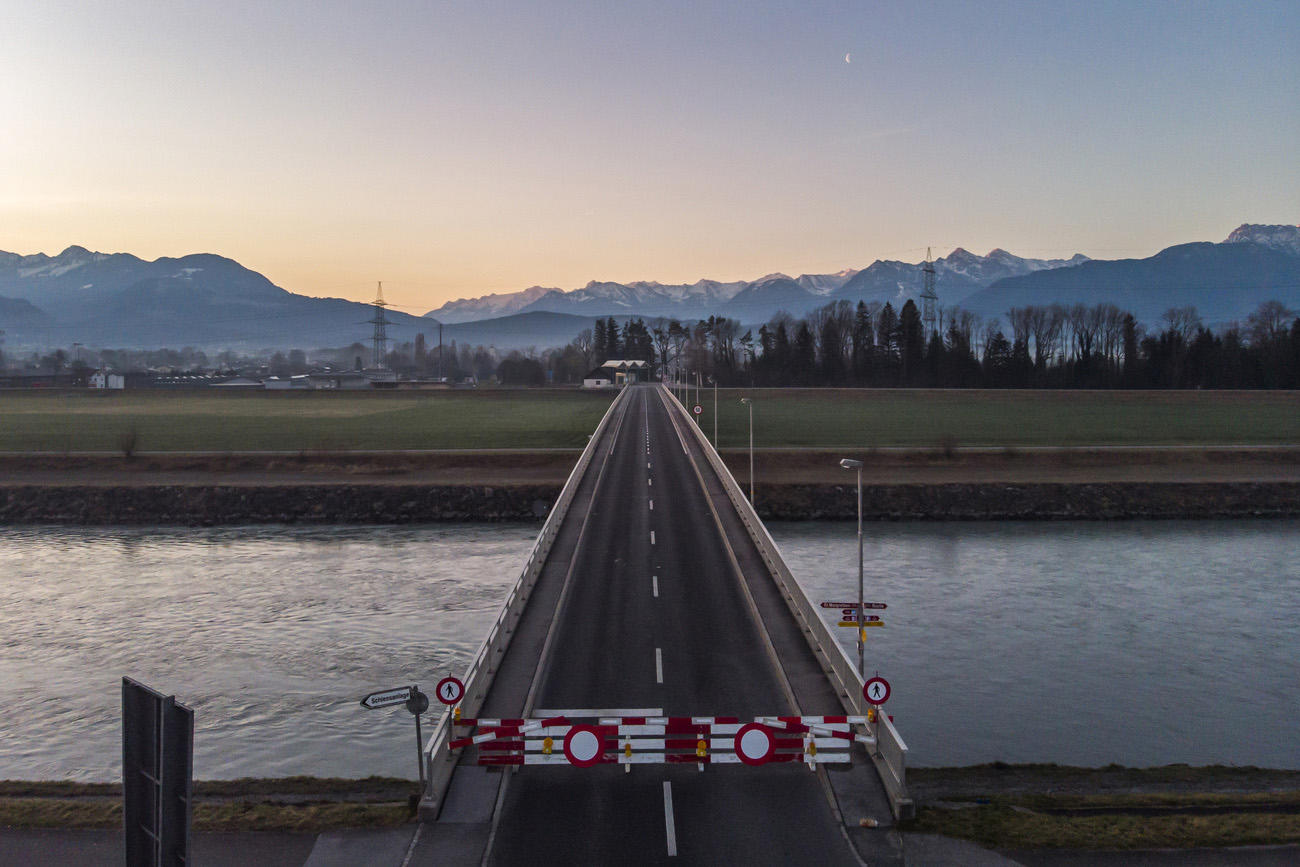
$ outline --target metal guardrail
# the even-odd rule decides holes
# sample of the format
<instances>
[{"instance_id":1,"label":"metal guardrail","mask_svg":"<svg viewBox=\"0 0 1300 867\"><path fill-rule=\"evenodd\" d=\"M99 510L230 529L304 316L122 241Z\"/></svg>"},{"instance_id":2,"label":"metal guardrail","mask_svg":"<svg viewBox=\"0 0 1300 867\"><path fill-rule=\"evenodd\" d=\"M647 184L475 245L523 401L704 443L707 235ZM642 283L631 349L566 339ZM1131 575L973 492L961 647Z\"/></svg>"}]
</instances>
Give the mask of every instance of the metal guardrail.
<instances>
[{"instance_id":1,"label":"metal guardrail","mask_svg":"<svg viewBox=\"0 0 1300 867\"><path fill-rule=\"evenodd\" d=\"M459 706L463 715L472 717L477 715L482 706L556 537L604 432L628 392L625 388L611 404L575 465L543 526L518 579L509 592L490 631L461 679L465 686L465 694ZM443 712L425 748L427 786L421 810L438 810L459 759L459 750L449 750L446 745L451 736L451 711L449 707Z\"/></svg>"},{"instance_id":2,"label":"metal guardrail","mask_svg":"<svg viewBox=\"0 0 1300 867\"><path fill-rule=\"evenodd\" d=\"M852 715L866 715L871 706L862 695L863 681L847 652L838 642L812 602L794 578L770 534L739 485L700 427L689 416L665 385L660 385L668 404L685 418L719 479L809 644L835 689L845 710ZM911 817L915 807L906 789L906 760L908 748L886 714L880 712L875 723L868 722L865 727L877 744L876 750L869 752L888 794L895 818Z\"/></svg>"}]
</instances>

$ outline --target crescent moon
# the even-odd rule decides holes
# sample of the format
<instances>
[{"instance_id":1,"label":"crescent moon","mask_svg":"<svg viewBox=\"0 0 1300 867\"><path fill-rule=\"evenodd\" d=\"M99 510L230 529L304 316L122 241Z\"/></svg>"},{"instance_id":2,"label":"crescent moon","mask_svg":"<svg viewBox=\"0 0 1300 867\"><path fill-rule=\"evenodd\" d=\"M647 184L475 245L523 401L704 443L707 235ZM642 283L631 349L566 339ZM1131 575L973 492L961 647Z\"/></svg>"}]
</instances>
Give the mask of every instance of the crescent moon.
<instances>
[{"instance_id":1,"label":"crescent moon","mask_svg":"<svg viewBox=\"0 0 1300 867\"><path fill-rule=\"evenodd\" d=\"M846 53L845 58L845 62L847 63L851 63L851 53Z\"/></svg>"}]
</instances>

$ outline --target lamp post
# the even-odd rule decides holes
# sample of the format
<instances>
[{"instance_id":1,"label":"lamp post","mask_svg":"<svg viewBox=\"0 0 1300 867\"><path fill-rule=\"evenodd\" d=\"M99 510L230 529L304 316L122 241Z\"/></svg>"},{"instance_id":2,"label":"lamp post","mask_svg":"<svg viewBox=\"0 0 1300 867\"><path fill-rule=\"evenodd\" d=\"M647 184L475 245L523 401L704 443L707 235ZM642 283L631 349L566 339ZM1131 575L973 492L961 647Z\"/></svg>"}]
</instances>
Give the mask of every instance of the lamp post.
<instances>
[{"instance_id":1,"label":"lamp post","mask_svg":"<svg viewBox=\"0 0 1300 867\"><path fill-rule=\"evenodd\" d=\"M857 645L859 669L860 675L865 677L864 658L864 602L862 512L862 473L863 461L845 458L840 461L840 467L856 470L857 476L857 505L858 527L857 531L859 568L858 573L858 601L857 616L858 638Z\"/></svg>"},{"instance_id":2,"label":"lamp post","mask_svg":"<svg viewBox=\"0 0 1300 867\"><path fill-rule=\"evenodd\" d=\"M713 443L715 450L718 448L718 383L715 375L708 378L713 385L714 396L713 417Z\"/></svg>"},{"instance_id":3,"label":"lamp post","mask_svg":"<svg viewBox=\"0 0 1300 867\"><path fill-rule=\"evenodd\" d=\"M752 508L754 504L754 470L753 431L752 398L741 398L741 402L748 407L749 423L749 499Z\"/></svg>"}]
</instances>

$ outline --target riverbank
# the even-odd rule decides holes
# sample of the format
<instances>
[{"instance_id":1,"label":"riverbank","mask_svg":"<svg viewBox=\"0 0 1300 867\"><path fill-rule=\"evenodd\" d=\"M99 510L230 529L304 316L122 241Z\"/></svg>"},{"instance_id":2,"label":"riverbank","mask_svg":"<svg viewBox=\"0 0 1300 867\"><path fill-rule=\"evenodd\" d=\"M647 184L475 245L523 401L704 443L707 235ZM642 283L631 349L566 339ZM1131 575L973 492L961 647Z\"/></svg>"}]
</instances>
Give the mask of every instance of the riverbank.
<instances>
[{"instance_id":1,"label":"riverbank","mask_svg":"<svg viewBox=\"0 0 1300 867\"><path fill-rule=\"evenodd\" d=\"M0 524L129 525L363 524L409 524L451 522L540 522L560 492L560 485L513 485L509 486L392 484L136 484L0 485ZM863 485L863 515L867 521L936 520L1106 520L1121 519L1300 518L1300 482L1155 483L1004 483ZM792 485L763 486L756 498L759 514L766 520L847 520L856 517L856 489L851 485Z\"/></svg>"},{"instance_id":2,"label":"riverbank","mask_svg":"<svg viewBox=\"0 0 1300 867\"><path fill-rule=\"evenodd\" d=\"M1112 766L1101 768L994 764L951 768L916 768L909 770L909 787L918 805L918 817L899 828L906 833L943 834L1000 850L1193 848L1300 843L1300 770L1175 765L1141 769ZM312 833L351 828L395 828L411 820L415 782L382 776L356 780L297 777L195 782L194 830ZM0 781L0 827L30 829L90 829L119 827L121 819L120 785L53 781Z\"/></svg>"},{"instance_id":3,"label":"riverbank","mask_svg":"<svg viewBox=\"0 0 1300 867\"><path fill-rule=\"evenodd\" d=\"M918 806L917 817L903 826L904 831L957 837L997 850L1091 849L1108 850L1216 848L1300 843L1300 770L1275 770L1247 767L1173 765L1141 769L1120 767L1084 768L1050 765L1012 765L995 764L955 768L909 769L909 787Z\"/></svg>"}]
</instances>

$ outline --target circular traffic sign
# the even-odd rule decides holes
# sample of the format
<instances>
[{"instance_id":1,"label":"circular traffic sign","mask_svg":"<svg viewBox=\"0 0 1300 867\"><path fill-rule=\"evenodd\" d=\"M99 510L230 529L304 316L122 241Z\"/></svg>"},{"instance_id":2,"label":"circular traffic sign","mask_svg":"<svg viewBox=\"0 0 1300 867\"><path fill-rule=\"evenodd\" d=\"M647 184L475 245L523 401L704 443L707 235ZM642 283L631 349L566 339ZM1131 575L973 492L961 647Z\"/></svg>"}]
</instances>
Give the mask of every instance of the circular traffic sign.
<instances>
[{"instance_id":1,"label":"circular traffic sign","mask_svg":"<svg viewBox=\"0 0 1300 867\"><path fill-rule=\"evenodd\" d=\"M563 750L566 757L571 764L578 767L588 767L598 763L602 754L602 738L598 730L593 727L580 725L572 728L566 736L563 743Z\"/></svg>"},{"instance_id":2,"label":"circular traffic sign","mask_svg":"<svg viewBox=\"0 0 1300 867\"><path fill-rule=\"evenodd\" d=\"M438 682L435 693L440 702L446 705L455 705L464 697L464 684L457 677L446 677Z\"/></svg>"},{"instance_id":3,"label":"circular traffic sign","mask_svg":"<svg viewBox=\"0 0 1300 867\"><path fill-rule=\"evenodd\" d=\"M775 753L776 743L771 730L759 723L749 723L740 728L734 739L734 749L741 762L752 766L764 764L771 760Z\"/></svg>"},{"instance_id":4,"label":"circular traffic sign","mask_svg":"<svg viewBox=\"0 0 1300 867\"><path fill-rule=\"evenodd\" d=\"M881 705L888 701L891 691L889 682L882 677L876 676L865 681L863 688L863 697L872 704Z\"/></svg>"},{"instance_id":5,"label":"circular traffic sign","mask_svg":"<svg viewBox=\"0 0 1300 867\"><path fill-rule=\"evenodd\" d=\"M696 404L693 408L693 412L697 415L702 414L703 410L702 405Z\"/></svg>"}]
</instances>

